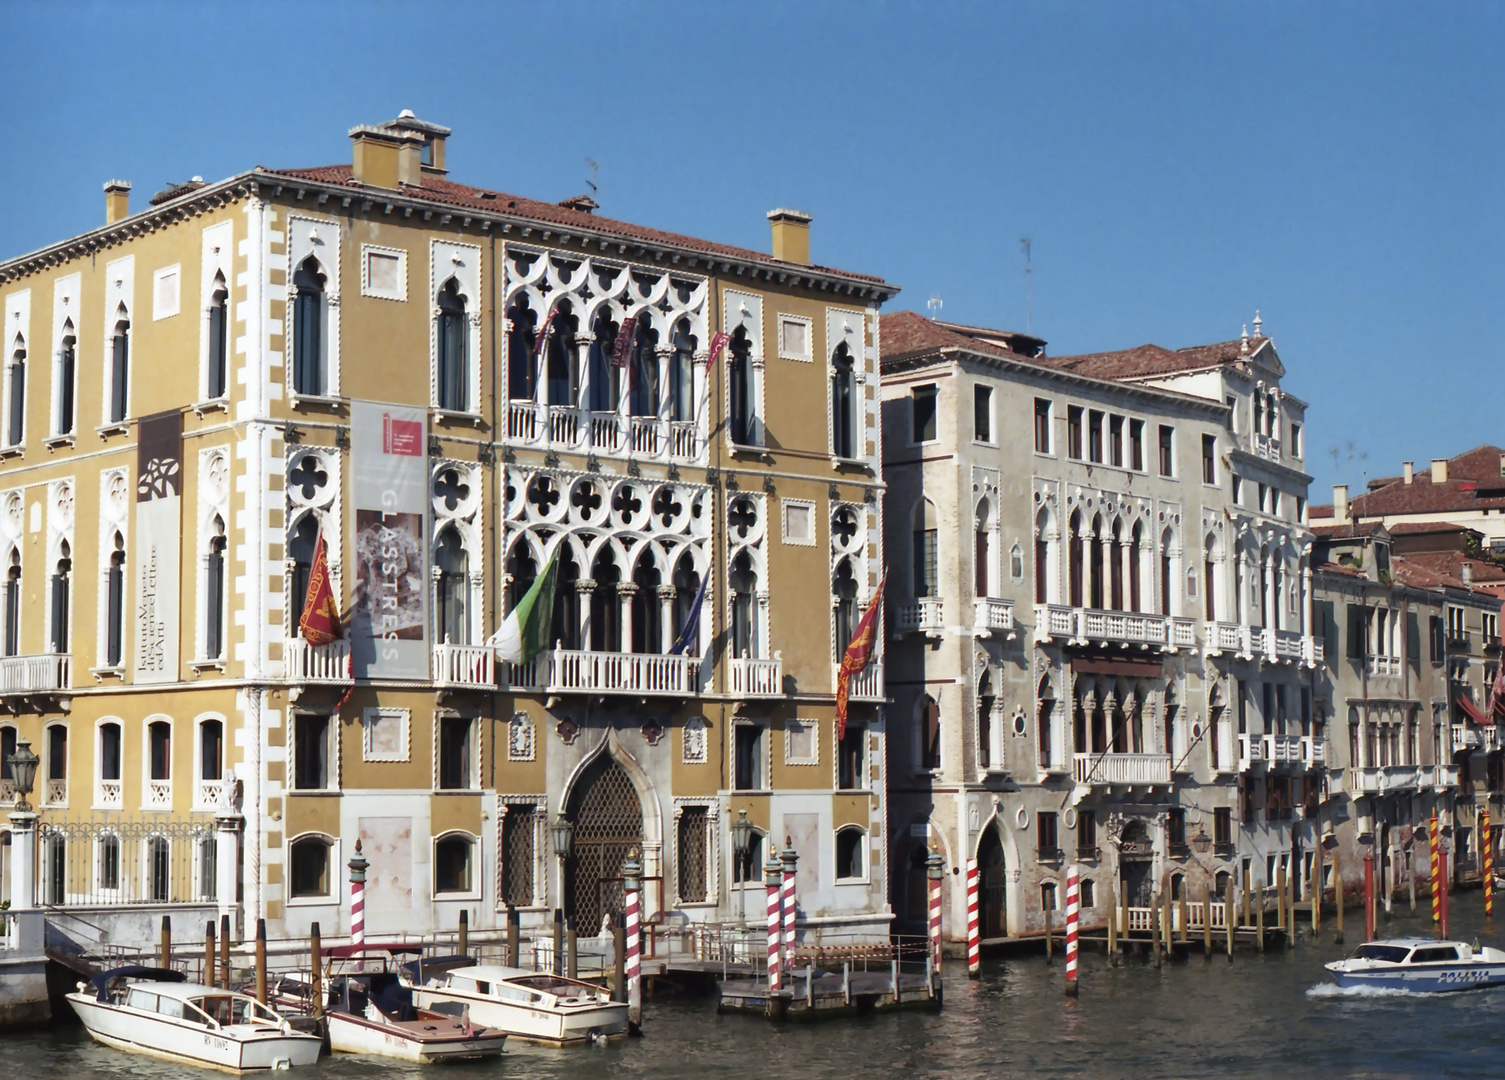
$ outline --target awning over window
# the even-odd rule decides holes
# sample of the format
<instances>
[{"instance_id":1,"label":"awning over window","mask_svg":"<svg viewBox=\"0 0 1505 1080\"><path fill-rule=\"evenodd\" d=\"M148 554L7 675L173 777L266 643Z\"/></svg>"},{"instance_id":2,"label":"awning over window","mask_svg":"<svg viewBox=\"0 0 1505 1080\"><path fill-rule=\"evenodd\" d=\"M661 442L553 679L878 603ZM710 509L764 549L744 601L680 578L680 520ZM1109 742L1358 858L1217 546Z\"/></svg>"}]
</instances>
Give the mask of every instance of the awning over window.
<instances>
[{"instance_id":1,"label":"awning over window","mask_svg":"<svg viewBox=\"0 0 1505 1080\"><path fill-rule=\"evenodd\" d=\"M1456 699L1459 706L1476 724L1485 725L1489 723L1481 709L1465 696L1459 695Z\"/></svg>"}]
</instances>

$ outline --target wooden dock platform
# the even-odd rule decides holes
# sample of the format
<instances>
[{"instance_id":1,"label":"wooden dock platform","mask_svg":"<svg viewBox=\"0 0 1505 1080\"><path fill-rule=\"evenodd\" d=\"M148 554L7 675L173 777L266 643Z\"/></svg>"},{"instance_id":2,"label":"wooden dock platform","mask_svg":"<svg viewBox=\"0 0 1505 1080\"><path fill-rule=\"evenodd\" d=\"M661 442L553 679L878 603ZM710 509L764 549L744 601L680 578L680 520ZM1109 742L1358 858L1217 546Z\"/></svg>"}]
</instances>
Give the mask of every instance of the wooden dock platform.
<instances>
[{"instance_id":1,"label":"wooden dock platform","mask_svg":"<svg viewBox=\"0 0 1505 1080\"><path fill-rule=\"evenodd\" d=\"M786 973L785 987L770 994L766 981L759 979L735 979L722 982L719 987L718 1013L753 1013L774 1020L819 1020L901 1009L940 1009L942 1002L939 986L923 973L895 973L892 969L836 972L807 967Z\"/></svg>"}]
</instances>

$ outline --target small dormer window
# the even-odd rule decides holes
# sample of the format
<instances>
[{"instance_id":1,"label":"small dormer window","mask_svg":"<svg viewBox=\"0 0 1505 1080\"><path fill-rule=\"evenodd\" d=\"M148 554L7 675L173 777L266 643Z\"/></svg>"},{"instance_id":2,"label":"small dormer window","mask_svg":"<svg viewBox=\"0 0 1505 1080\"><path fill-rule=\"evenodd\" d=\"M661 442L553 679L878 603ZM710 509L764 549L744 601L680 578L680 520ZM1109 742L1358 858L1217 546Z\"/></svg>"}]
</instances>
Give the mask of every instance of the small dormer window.
<instances>
[{"instance_id":1,"label":"small dormer window","mask_svg":"<svg viewBox=\"0 0 1505 1080\"><path fill-rule=\"evenodd\" d=\"M428 138L424 142L421 154L421 165L430 166L434 165L434 138Z\"/></svg>"},{"instance_id":2,"label":"small dormer window","mask_svg":"<svg viewBox=\"0 0 1505 1080\"><path fill-rule=\"evenodd\" d=\"M1375 553L1376 565L1378 572L1382 575L1388 575L1390 571L1390 549L1388 544L1376 543L1375 548Z\"/></svg>"}]
</instances>

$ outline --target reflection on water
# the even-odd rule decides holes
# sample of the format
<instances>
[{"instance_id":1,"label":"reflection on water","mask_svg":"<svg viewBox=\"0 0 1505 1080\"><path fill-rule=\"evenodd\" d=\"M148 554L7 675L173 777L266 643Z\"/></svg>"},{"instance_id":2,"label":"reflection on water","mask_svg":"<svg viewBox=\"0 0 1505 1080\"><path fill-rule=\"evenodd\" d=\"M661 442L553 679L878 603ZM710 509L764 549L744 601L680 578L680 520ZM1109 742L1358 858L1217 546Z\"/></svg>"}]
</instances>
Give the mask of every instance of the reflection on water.
<instances>
[{"instance_id":1,"label":"reflection on water","mask_svg":"<svg viewBox=\"0 0 1505 1080\"><path fill-rule=\"evenodd\" d=\"M1115 969L1099 954L1084 955L1080 999L1064 998L1062 964L1047 967L1040 955L988 962L976 983L948 962L945 1009L941 1014L915 1013L780 1028L746 1016L717 1016L709 1001L683 998L648 1001L646 1038L564 1051L516 1045L499 1061L433 1068L341 1055L294 1074L312 1080L382 1076L463 1080L502 1073L536 1080L638 1077L653 1080L714 1076L721 1080L820 1080L872 1075L904 1080L931 1077L1262 1077L1478 1077L1498 1074L1505 1043L1505 989L1449 995L1347 995L1326 988L1322 963L1345 954L1327 929L1318 945L1302 930L1296 948L1206 961L1199 954L1156 971L1140 958ZM117 1077L139 1080L178 1080L215 1075L98 1047L75 1025L0 1039L0 1080L64 1080ZM1505 946L1505 916L1486 927L1478 893L1455 897L1454 936ZM1398 911L1380 935L1430 932L1430 923ZM1359 942L1361 921L1355 910L1348 919L1349 949Z\"/></svg>"}]
</instances>

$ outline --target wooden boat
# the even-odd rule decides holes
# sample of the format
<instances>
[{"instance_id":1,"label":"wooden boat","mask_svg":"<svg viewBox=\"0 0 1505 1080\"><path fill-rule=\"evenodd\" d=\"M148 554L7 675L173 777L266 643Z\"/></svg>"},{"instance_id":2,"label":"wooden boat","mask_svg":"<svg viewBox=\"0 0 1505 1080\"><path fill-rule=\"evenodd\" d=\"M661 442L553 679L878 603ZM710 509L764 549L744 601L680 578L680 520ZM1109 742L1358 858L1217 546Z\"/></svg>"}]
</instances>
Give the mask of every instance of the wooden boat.
<instances>
[{"instance_id":1,"label":"wooden boat","mask_svg":"<svg viewBox=\"0 0 1505 1080\"><path fill-rule=\"evenodd\" d=\"M1331 962L1326 965L1340 987L1404 991L1414 993L1436 993L1485 988L1505 984L1505 951L1489 947L1480 948L1460 941L1442 941L1426 938L1401 938L1365 942L1347 959Z\"/></svg>"},{"instance_id":2,"label":"wooden boat","mask_svg":"<svg viewBox=\"0 0 1505 1080\"><path fill-rule=\"evenodd\" d=\"M503 1030L518 1040L562 1046L625 1036L627 1030L628 1004L611 1000L609 993L587 982L539 972L494 965L476 965L468 956L416 960L402 966L403 976L418 1006L457 1015L466 1010L472 1019Z\"/></svg>"},{"instance_id":3,"label":"wooden boat","mask_svg":"<svg viewBox=\"0 0 1505 1080\"><path fill-rule=\"evenodd\" d=\"M323 1014L331 1051L383 1056L421 1064L478 1059L502 1054L507 1033L492 1027L474 1025L466 1013L457 1016L414 1006L411 989L403 983L396 968L396 955L422 952L418 947L390 946L337 946L326 951L327 968L323 974ZM280 1007L312 1012L311 987L306 973L282 978L275 988L273 999Z\"/></svg>"},{"instance_id":4,"label":"wooden boat","mask_svg":"<svg viewBox=\"0 0 1505 1080\"><path fill-rule=\"evenodd\" d=\"M234 1072L269 1070L316 1064L323 1046L319 1037L294 1031L285 1019L246 994L187 982L180 971L134 966L104 972L66 996L92 1038L114 1048L179 1062Z\"/></svg>"}]
</instances>

